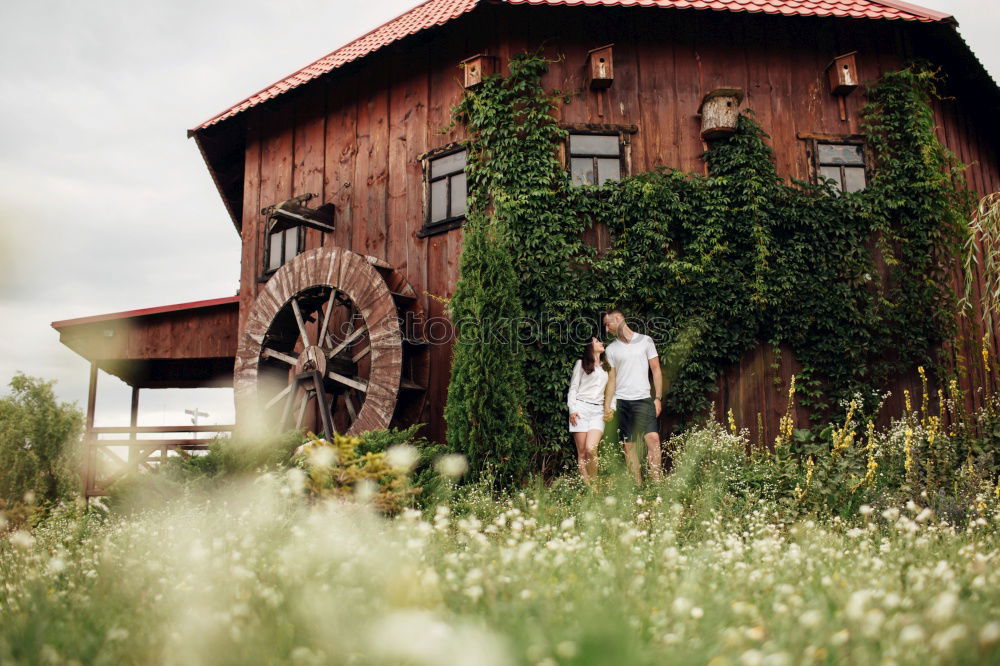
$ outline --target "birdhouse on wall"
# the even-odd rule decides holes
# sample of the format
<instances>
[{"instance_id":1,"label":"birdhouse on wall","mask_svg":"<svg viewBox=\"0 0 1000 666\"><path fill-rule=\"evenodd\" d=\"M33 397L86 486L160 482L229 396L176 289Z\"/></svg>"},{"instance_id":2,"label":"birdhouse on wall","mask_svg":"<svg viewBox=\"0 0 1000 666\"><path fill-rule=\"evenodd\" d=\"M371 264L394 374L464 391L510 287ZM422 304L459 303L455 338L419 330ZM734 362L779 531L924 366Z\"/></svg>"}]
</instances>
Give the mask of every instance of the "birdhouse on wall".
<instances>
[{"instance_id":1,"label":"birdhouse on wall","mask_svg":"<svg viewBox=\"0 0 1000 666\"><path fill-rule=\"evenodd\" d=\"M590 88L597 90L610 88L614 80L613 65L613 45L608 45L590 51L588 54L588 75Z\"/></svg>"},{"instance_id":2,"label":"birdhouse on wall","mask_svg":"<svg viewBox=\"0 0 1000 666\"><path fill-rule=\"evenodd\" d=\"M733 134L736 130L739 114L739 109L744 97L743 90L734 88L722 88L711 91L704 97L697 112L702 116L702 127L701 136L705 141L721 138Z\"/></svg>"},{"instance_id":3,"label":"birdhouse on wall","mask_svg":"<svg viewBox=\"0 0 1000 666\"><path fill-rule=\"evenodd\" d=\"M496 57L483 54L478 54L460 62L464 71L464 88L471 88L481 83L482 81L496 72Z\"/></svg>"},{"instance_id":4,"label":"birdhouse on wall","mask_svg":"<svg viewBox=\"0 0 1000 666\"><path fill-rule=\"evenodd\" d=\"M831 93L839 96L848 95L860 84L855 56L857 52L851 52L834 58L827 69Z\"/></svg>"}]
</instances>

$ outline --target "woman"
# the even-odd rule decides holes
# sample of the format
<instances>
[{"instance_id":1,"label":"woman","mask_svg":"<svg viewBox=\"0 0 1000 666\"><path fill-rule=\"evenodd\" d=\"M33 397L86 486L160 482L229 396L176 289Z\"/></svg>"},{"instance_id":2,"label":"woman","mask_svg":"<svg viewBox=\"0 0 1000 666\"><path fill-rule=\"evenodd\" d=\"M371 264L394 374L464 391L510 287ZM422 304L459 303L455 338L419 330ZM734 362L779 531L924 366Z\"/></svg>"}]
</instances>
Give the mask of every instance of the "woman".
<instances>
[{"instance_id":1,"label":"woman","mask_svg":"<svg viewBox=\"0 0 1000 666\"><path fill-rule=\"evenodd\" d=\"M569 429L574 438L578 456L578 464L581 476L588 484L597 475L597 448L604 431L604 422L610 420L615 407L614 394L614 369L610 368L603 359L604 344L594 336L586 345L581 358L575 363L567 397L569 413Z\"/></svg>"}]
</instances>

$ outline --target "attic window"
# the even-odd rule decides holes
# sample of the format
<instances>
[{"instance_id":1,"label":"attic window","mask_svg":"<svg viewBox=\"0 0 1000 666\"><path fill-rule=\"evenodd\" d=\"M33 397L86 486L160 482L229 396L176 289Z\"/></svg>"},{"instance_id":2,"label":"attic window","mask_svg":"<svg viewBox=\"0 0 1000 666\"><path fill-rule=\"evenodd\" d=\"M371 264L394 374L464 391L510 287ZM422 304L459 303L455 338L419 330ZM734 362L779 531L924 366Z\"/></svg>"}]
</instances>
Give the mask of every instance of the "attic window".
<instances>
[{"instance_id":1,"label":"attic window","mask_svg":"<svg viewBox=\"0 0 1000 666\"><path fill-rule=\"evenodd\" d=\"M304 204L317 195L306 194L282 202L261 211L266 217L266 239L264 248L263 275L269 276L305 249L306 235L306 228L312 228L324 233L333 232L333 204L326 204L314 209Z\"/></svg>"},{"instance_id":2,"label":"attic window","mask_svg":"<svg viewBox=\"0 0 1000 666\"><path fill-rule=\"evenodd\" d=\"M267 240L265 251L265 274L271 274L303 250L304 240L303 226L297 225L291 226L285 222L277 220L271 223L268 229Z\"/></svg>"},{"instance_id":3,"label":"attic window","mask_svg":"<svg viewBox=\"0 0 1000 666\"><path fill-rule=\"evenodd\" d=\"M450 146L437 151L425 160L425 182L427 207L424 226L418 233L419 238L459 227L465 219L467 195L467 183L465 171L467 155L467 151L460 147Z\"/></svg>"}]
</instances>

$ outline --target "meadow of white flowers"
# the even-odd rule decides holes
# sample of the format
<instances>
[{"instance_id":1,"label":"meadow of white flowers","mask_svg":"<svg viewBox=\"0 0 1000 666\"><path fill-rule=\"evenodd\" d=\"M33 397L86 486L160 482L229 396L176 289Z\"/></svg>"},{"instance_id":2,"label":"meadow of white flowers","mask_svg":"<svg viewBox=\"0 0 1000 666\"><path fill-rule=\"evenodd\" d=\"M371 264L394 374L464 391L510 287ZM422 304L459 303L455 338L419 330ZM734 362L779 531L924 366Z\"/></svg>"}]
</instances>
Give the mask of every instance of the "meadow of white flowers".
<instances>
[{"instance_id":1,"label":"meadow of white flowers","mask_svg":"<svg viewBox=\"0 0 1000 666\"><path fill-rule=\"evenodd\" d=\"M419 665L696 664L732 665L1000 663L1000 512L995 499L963 528L950 525L920 504L862 509L850 518L795 517L772 502L720 493L718 484L684 466L683 454L664 482L635 489L624 474L606 474L592 490L569 478L497 499L477 488L458 490L435 507L386 519L361 501L302 501L300 472L263 474L244 485L205 495L192 495L135 515L95 516L67 508L33 530L8 530L0 540L0 664L415 664ZM700 446L738 449L743 441L713 429Z\"/></svg>"}]
</instances>

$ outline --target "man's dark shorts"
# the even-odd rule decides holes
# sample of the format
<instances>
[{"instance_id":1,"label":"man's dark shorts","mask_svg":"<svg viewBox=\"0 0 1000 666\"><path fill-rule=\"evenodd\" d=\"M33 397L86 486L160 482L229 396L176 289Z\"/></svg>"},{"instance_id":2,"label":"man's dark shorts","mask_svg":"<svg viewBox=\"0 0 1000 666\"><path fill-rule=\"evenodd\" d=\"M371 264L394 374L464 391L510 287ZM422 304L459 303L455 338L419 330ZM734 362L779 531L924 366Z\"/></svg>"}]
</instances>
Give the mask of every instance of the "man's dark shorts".
<instances>
[{"instance_id":1,"label":"man's dark shorts","mask_svg":"<svg viewBox=\"0 0 1000 666\"><path fill-rule=\"evenodd\" d=\"M638 400L617 400L618 424L619 440L635 442L637 438L648 433L658 432L658 427L654 402L652 397Z\"/></svg>"}]
</instances>

